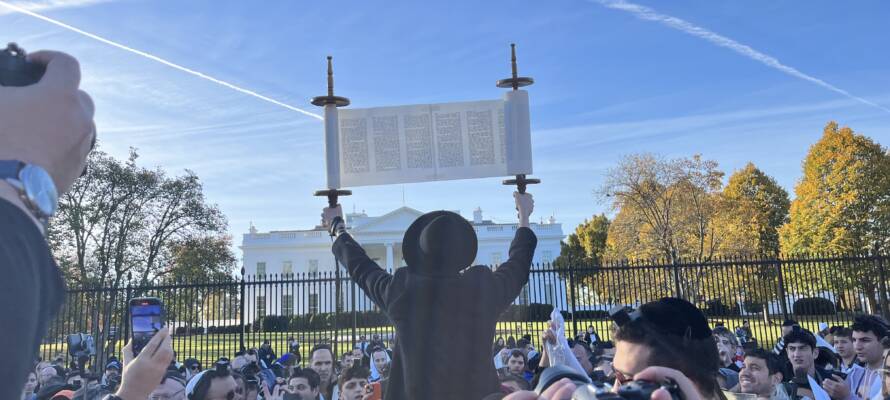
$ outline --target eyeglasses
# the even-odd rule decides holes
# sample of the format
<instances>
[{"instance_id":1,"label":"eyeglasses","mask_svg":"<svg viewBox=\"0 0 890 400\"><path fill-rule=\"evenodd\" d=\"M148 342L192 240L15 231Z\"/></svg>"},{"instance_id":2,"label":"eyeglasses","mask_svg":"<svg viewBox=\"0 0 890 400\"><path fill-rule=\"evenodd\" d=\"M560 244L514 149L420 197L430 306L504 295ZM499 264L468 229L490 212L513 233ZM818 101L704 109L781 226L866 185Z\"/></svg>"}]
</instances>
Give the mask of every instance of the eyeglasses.
<instances>
[{"instance_id":1,"label":"eyeglasses","mask_svg":"<svg viewBox=\"0 0 890 400\"><path fill-rule=\"evenodd\" d=\"M199 371L201 368L201 367L197 365L194 365L190 367L190 371L191 370Z\"/></svg>"}]
</instances>

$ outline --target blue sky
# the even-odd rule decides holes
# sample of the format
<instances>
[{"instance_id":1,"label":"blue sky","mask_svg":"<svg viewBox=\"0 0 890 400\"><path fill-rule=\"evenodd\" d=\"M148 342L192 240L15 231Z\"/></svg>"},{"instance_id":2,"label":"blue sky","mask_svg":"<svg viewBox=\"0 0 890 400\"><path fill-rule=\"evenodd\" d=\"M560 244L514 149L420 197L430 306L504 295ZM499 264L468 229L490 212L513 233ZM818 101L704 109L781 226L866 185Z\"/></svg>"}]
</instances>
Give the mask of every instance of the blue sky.
<instances>
[{"instance_id":1,"label":"blue sky","mask_svg":"<svg viewBox=\"0 0 890 400\"><path fill-rule=\"evenodd\" d=\"M320 113L307 99L325 92L324 55L334 55L337 92L361 107L500 98L502 92L493 81L509 76L508 43L517 42L520 73L537 79L530 89L535 175L544 183L531 189L536 198L536 217L556 216L567 233L586 217L609 209L593 194L607 169L626 153L655 152L672 158L701 153L729 173L752 161L792 193L806 149L819 138L826 121L835 120L890 146L890 113L878 107L890 108L890 3L882 1L637 1L633 2L736 41L865 101L853 99L657 21L645 20L606 1L513 1L383 2L40 0L12 2L76 27L304 109ZM0 39L19 42L25 49L61 49L81 60L84 89L94 97L102 149L123 159L131 146L139 149L141 165L162 167L172 173L193 169L203 180L207 197L227 214L236 245L252 220L260 231L309 228L316 223L324 201L310 194L325 185L321 121L243 94L0 6ZM403 188L407 205L421 210L456 209L468 216L480 205L489 219L512 221L511 189L500 185L500 179L472 180L358 188L342 204L377 216L402 205Z\"/></svg>"}]
</instances>

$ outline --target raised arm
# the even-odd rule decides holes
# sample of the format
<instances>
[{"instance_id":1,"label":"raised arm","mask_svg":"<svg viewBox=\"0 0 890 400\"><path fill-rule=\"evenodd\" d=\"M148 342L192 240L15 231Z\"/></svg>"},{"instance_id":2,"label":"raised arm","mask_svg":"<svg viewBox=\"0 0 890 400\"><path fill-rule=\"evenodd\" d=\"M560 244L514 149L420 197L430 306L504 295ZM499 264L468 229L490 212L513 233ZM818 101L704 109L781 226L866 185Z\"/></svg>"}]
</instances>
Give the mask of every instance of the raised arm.
<instances>
[{"instance_id":1,"label":"raised arm","mask_svg":"<svg viewBox=\"0 0 890 400\"><path fill-rule=\"evenodd\" d=\"M338 262L345 265L351 278L369 297L373 302L383 309L387 306L386 296L387 290L392 279L392 275L388 273L367 256L365 251L346 231L345 222L342 217L342 209L339 204L334 208L325 208L323 214L324 223L336 238L332 250Z\"/></svg>"},{"instance_id":2,"label":"raised arm","mask_svg":"<svg viewBox=\"0 0 890 400\"><path fill-rule=\"evenodd\" d=\"M494 274L496 285L495 291L498 301L496 305L499 309L503 309L513 302L527 282L537 240L536 236L529 227L529 218L534 206L532 195L514 192L514 197L518 214L519 226L510 247L508 260L499 266Z\"/></svg>"}]
</instances>

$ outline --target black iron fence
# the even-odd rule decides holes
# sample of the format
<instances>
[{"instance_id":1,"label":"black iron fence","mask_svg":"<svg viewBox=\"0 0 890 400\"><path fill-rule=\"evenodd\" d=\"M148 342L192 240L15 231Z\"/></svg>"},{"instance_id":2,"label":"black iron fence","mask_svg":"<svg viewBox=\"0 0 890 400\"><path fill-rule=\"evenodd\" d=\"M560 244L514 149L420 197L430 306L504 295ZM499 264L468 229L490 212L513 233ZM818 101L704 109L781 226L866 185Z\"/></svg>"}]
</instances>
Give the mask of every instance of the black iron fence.
<instances>
[{"instance_id":1,"label":"black iron fence","mask_svg":"<svg viewBox=\"0 0 890 400\"><path fill-rule=\"evenodd\" d=\"M779 337L781 321L791 317L815 332L819 324L848 325L857 313L888 314L887 277L890 257L883 255L854 255L846 256L804 256L781 259L730 258L706 262L627 262L597 266L567 265L534 265L527 286L502 316L497 327L497 336L518 338L529 333L537 346L540 333L554 308L564 316L568 333L582 332L592 325L604 340L610 337L608 310L617 305L636 306L661 297L676 296L695 302L714 324L721 323L732 330L747 320L754 337L764 346L770 346ZM343 273L326 273L254 276L202 282L176 282L147 286L69 288L64 309L52 325L40 349L42 359L59 356L71 361L65 338L74 333L92 334L98 344L92 365L102 365L109 355L116 355L129 335L127 302L137 296L159 296L166 305L168 325L174 328L174 345L179 361L192 356L207 364L223 356L231 357L238 349L256 347L267 338L279 354L286 352L285 341L291 337L298 342L304 355L312 345L322 342L330 343L338 355L350 350L363 336L369 341L376 334L385 342L391 341L393 329L387 317Z\"/></svg>"}]
</instances>

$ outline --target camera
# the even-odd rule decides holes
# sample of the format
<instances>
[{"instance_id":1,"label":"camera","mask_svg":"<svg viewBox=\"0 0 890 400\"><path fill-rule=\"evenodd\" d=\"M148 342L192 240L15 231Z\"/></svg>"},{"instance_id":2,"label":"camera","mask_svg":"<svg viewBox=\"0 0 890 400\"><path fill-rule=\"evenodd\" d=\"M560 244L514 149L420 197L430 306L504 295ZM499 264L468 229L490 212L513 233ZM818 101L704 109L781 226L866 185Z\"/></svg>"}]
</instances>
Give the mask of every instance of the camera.
<instances>
[{"instance_id":1,"label":"camera","mask_svg":"<svg viewBox=\"0 0 890 400\"><path fill-rule=\"evenodd\" d=\"M45 72L45 66L27 61L26 52L14 43L9 43L6 49L0 50L0 86L27 86L38 82Z\"/></svg>"},{"instance_id":2,"label":"camera","mask_svg":"<svg viewBox=\"0 0 890 400\"><path fill-rule=\"evenodd\" d=\"M590 384L578 387L571 397L574 400L649 400L655 390L662 388L666 389L670 394L673 400L682 400L683 398L680 390L675 382L669 381L659 383L648 381L636 380L623 385L618 388L617 392L611 392L607 386L600 384Z\"/></svg>"},{"instance_id":3,"label":"camera","mask_svg":"<svg viewBox=\"0 0 890 400\"><path fill-rule=\"evenodd\" d=\"M70 356L76 359L83 357L89 357L96 354L95 343L92 335L81 333L68 335L66 342L67 342L68 352Z\"/></svg>"}]
</instances>

